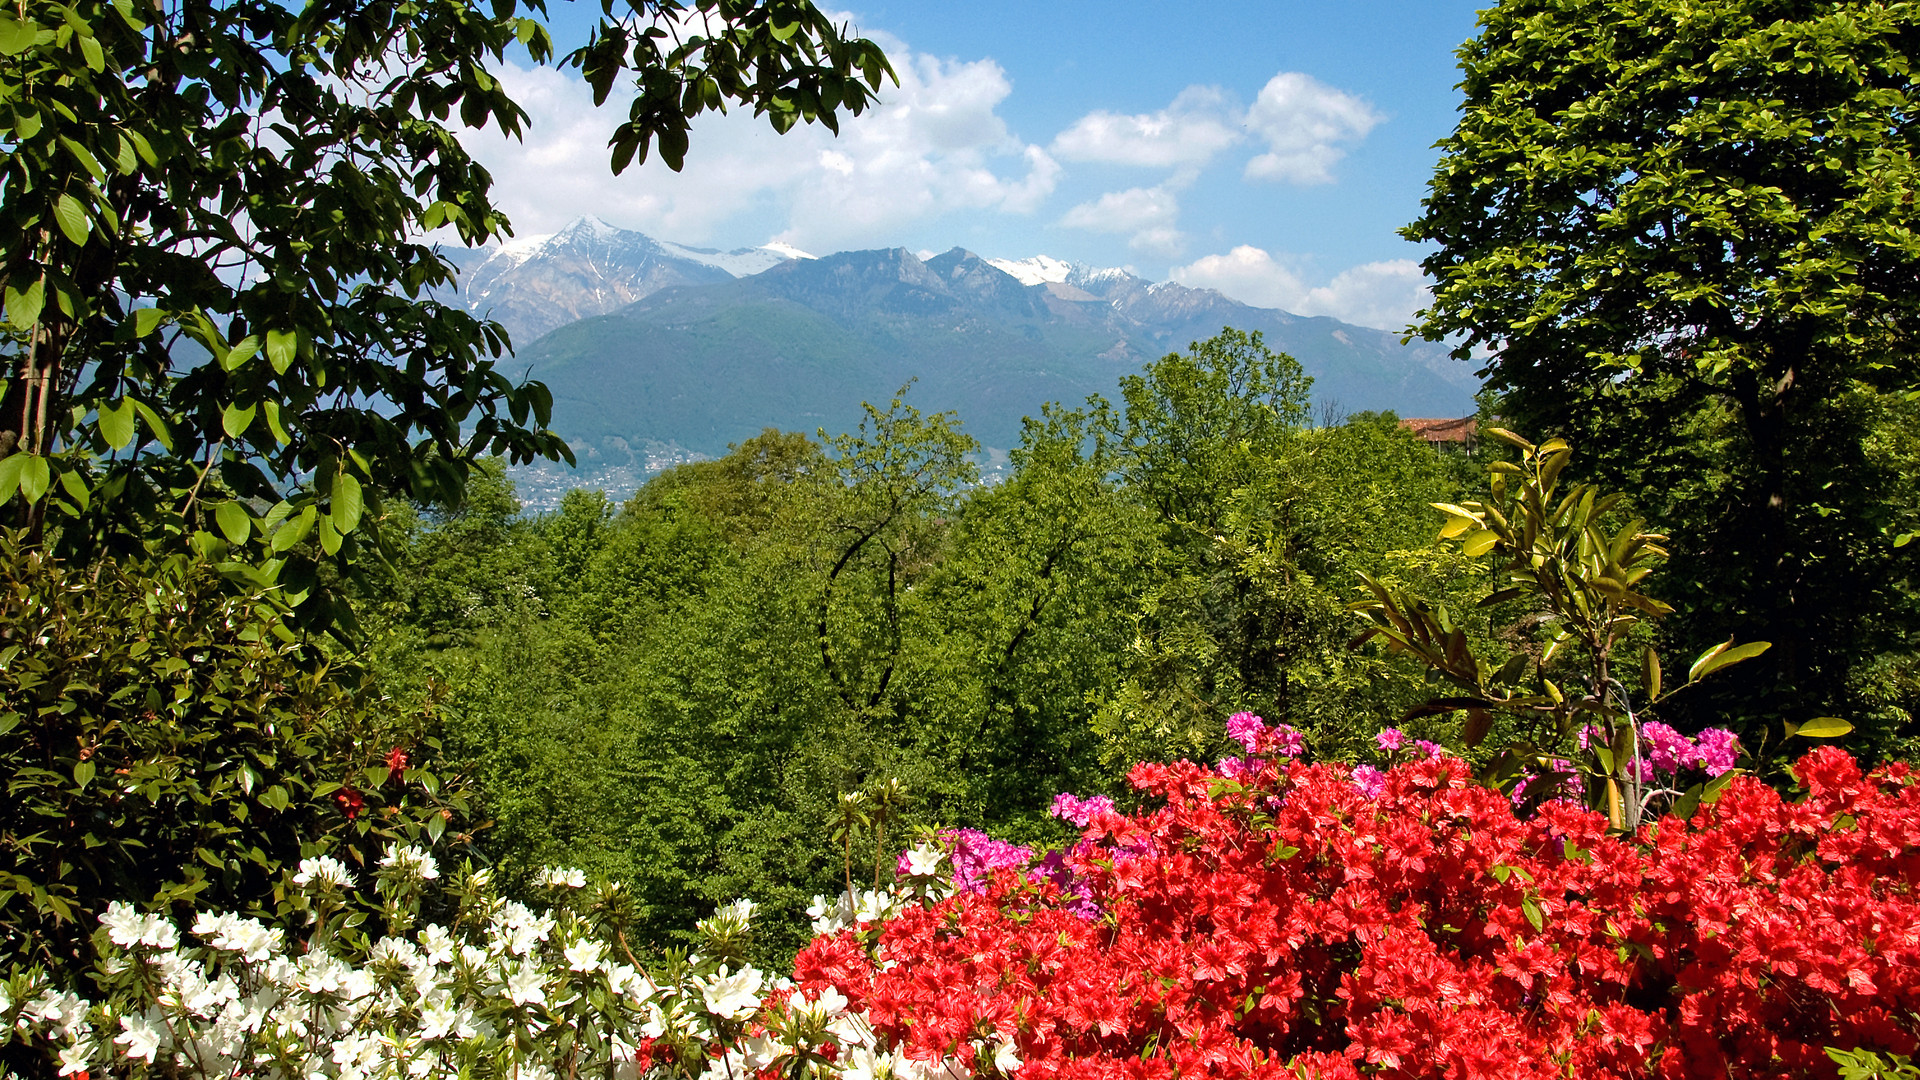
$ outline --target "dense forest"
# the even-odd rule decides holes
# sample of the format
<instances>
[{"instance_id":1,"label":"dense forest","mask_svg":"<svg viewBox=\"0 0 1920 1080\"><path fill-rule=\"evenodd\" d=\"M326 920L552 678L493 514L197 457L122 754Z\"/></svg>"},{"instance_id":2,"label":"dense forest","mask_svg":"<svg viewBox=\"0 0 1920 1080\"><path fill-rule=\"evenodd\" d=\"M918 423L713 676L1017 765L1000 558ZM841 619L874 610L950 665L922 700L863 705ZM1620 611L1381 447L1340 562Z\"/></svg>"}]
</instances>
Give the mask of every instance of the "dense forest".
<instances>
[{"instance_id":1,"label":"dense forest","mask_svg":"<svg viewBox=\"0 0 1920 1080\"><path fill-rule=\"evenodd\" d=\"M1359 415L1329 427L1310 423L1308 380L1255 337L1230 331L1125 380L1123 411L1100 401L1031 419L1004 481L978 483L973 444L955 416L922 416L903 398L871 409L860 431L826 439L770 430L723 457L661 473L620 507L596 492L572 492L552 515L523 516L498 462L477 470L457 510L398 515L402 553L389 584L360 601L372 666L387 693L439 703L450 745L488 793L481 847L523 873L558 861L630 881L643 898L650 930L686 931L717 902L748 894L783 915L781 945L804 941L801 908L840 878L840 853L826 839L840 796L900 780L907 793L895 836L924 825L969 826L1044 846L1065 834L1046 811L1055 791L1118 795L1131 762L1223 755L1222 716L1246 708L1299 725L1323 756L1352 757L1382 724L1430 694L1413 663L1346 646L1361 626L1346 610L1363 572L1468 609L1486 590L1470 559L1432 546L1440 516L1428 504L1465 498L1478 467L1468 455L1432 449L1390 416Z\"/></svg>"}]
</instances>

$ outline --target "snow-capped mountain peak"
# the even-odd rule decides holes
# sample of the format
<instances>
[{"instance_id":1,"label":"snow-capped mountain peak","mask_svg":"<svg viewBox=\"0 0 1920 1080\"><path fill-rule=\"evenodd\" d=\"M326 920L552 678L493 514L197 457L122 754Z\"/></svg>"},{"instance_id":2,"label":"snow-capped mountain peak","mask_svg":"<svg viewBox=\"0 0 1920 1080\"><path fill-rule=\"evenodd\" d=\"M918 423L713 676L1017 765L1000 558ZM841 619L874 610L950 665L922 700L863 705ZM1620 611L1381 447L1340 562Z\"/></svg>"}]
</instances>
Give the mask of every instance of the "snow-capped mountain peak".
<instances>
[{"instance_id":1,"label":"snow-capped mountain peak","mask_svg":"<svg viewBox=\"0 0 1920 1080\"><path fill-rule=\"evenodd\" d=\"M1074 264L1045 255L1038 255L1030 258L1019 260L991 259L985 260L991 265L1013 277L1024 285L1034 285L1065 282L1074 269Z\"/></svg>"}]
</instances>

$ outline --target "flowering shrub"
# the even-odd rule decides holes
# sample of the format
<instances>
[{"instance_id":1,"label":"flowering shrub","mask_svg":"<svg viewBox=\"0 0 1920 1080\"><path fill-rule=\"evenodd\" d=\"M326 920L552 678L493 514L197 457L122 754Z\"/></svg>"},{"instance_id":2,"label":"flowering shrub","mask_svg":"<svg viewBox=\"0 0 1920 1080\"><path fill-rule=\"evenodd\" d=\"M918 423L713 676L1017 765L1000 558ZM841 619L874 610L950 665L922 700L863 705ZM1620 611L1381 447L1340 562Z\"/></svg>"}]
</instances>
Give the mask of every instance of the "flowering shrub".
<instances>
[{"instance_id":1,"label":"flowering shrub","mask_svg":"<svg viewBox=\"0 0 1920 1080\"><path fill-rule=\"evenodd\" d=\"M98 932L105 1000L91 1004L17 973L0 994L0 1039L41 1042L64 1074L351 1077L635 1077L653 1070L706 1080L964 1080L1216 1077L1625 1077L1898 1075L1920 1043L1920 783L1904 764L1865 775L1843 751L1822 748L1798 762L1799 802L1737 773L1691 822L1667 815L1627 837L1608 832L1604 816L1561 798L1528 810L1470 777L1463 762L1389 736L1399 759L1385 770L1299 762L1287 730L1240 721L1249 755L1231 768L1140 764L1129 779L1160 808L1122 815L1109 800L1062 797L1059 815L1085 824L1076 847L1044 860L957 834L906 853L899 886L815 900L815 941L797 957L791 982L743 964L751 903L730 904L700 925L701 947L642 973L617 932L618 887L587 888L578 871L548 871L556 907L544 913L492 896L485 870L450 875L451 922L418 926L419 903L441 868L423 849L392 847L373 874L385 935L362 934L344 901L353 874L332 859L307 859L288 881L308 919L304 939L234 915L202 915L185 937L164 918L114 906Z\"/></svg>"},{"instance_id":2,"label":"flowering shrub","mask_svg":"<svg viewBox=\"0 0 1920 1080\"><path fill-rule=\"evenodd\" d=\"M1805 799L1789 803L1754 778L1736 775L1691 824L1668 815L1629 838L1608 834L1605 817L1560 800L1523 819L1500 791L1474 783L1459 759L1418 755L1368 779L1342 765L1305 765L1278 755L1241 762L1237 775L1190 764L1136 766L1131 781L1165 806L1136 816L1096 812L1065 864L1100 916L1089 919L1055 878L1000 871L983 891L903 910L867 949L848 932L822 936L797 958L795 978L806 992L842 994L898 1053L918 1062L952 1061L979 1076L1003 1072L987 1048L1009 1045L1021 1078L1306 1077L1839 1076L1834 1048L1912 1055L1920 1020L1920 787L1905 764L1864 775L1844 752L1823 748L1798 763Z\"/></svg>"}]
</instances>

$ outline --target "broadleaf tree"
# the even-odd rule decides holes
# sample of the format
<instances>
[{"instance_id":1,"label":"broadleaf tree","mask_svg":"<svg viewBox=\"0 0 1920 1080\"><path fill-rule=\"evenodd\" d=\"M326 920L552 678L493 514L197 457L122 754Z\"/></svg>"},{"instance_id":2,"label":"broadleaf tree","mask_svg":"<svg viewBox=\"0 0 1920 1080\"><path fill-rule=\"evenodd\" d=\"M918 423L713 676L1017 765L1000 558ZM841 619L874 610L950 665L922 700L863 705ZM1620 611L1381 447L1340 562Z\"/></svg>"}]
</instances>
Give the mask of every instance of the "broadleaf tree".
<instances>
[{"instance_id":1,"label":"broadleaf tree","mask_svg":"<svg viewBox=\"0 0 1920 1080\"><path fill-rule=\"evenodd\" d=\"M566 444L548 429L551 395L502 368L511 343L503 329L433 298L453 277L432 236L475 245L509 234L486 173L460 146L459 130L490 125L517 136L528 121L495 74L510 52L540 63L555 60L542 0L264 3L251 0L22 0L0 14L0 271L8 354L0 415L0 512L75 557L132 552L171 534L252 587L270 586L311 624L336 624L345 611L328 597L322 563L348 564L388 496L430 502L458 498L471 457L486 452L517 461L567 457ZM849 35L806 0L604 0L601 29L565 62L581 68L601 99L629 83L635 96L629 119L608 134L615 172L656 151L678 169L694 117L731 106L751 107L779 128L863 112L892 70L877 45Z\"/></svg>"},{"instance_id":2,"label":"broadleaf tree","mask_svg":"<svg viewBox=\"0 0 1920 1080\"><path fill-rule=\"evenodd\" d=\"M1837 709L1857 708L1915 668L1910 641L1920 625L1920 501L1901 450L1920 418L1920 367L1912 358L1920 322L1919 93L1914 68L1920 9L1910 4L1831 0L1506 0L1481 13L1478 36L1462 47L1462 116L1442 152L1422 214L1404 233L1436 249L1424 262L1435 292L1418 331L1457 343L1457 356L1483 355L1496 410L1509 426L1568 437L1595 451L1586 467L1607 486L1635 492L1638 509L1673 540L1660 588L1682 612L1666 629L1685 650L1734 636L1775 642L1747 676L1697 700L1705 712L1774 727ZM1886 738L1912 709L1879 693L1886 710L1861 736Z\"/></svg>"}]
</instances>

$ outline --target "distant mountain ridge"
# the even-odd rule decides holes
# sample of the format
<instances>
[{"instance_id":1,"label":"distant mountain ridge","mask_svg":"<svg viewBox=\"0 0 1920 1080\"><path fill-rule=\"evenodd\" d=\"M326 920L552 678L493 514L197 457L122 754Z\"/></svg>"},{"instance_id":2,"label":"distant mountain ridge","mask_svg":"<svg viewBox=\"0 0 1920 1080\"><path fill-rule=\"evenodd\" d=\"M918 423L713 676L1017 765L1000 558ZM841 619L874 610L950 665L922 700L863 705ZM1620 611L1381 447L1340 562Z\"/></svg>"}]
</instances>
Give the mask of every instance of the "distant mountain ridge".
<instances>
[{"instance_id":1,"label":"distant mountain ridge","mask_svg":"<svg viewBox=\"0 0 1920 1080\"><path fill-rule=\"evenodd\" d=\"M553 427L573 445L586 472L615 470L632 480L675 460L716 454L770 425L791 430L846 430L859 421L862 401L884 403L903 383L918 380L908 399L924 412L952 408L983 445L1004 450L1017 444L1022 420L1050 400L1076 405L1094 393L1116 398L1118 377L1228 327L1263 332L1270 347L1293 355L1315 379L1314 396L1349 411L1393 408L1404 415L1457 416L1472 411L1476 380L1442 345L1400 342L1397 334L1242 304L1212 290L1148 281L1124 270L1086 267L1043 256L1022 260L987 260L959 247L927 260L901 247L818 256L778 246L721 252L666 243L584 218L557 233L466 256L458 302L505 323L514 334L518 365L553 389Z\"/></svg>"},{"instance_id":2,"label":"distant mountain ridge","mask_svg":"<svg viewBox=\"0 0 1920 1080\"><path fill-rule=\"evenodd\" d=\"M780 243L725 252L659 241L635 231L621 229L593 217L581 217L555 233L515 238L495 247L446 251L460 271L457 301L475 313L492 318L507 327L516 345L523 345L556 328L579 319L609 312L669 286L724 281L761 272L790 259L812 259L810 254Z\"/></svg>"}]
</instances>

